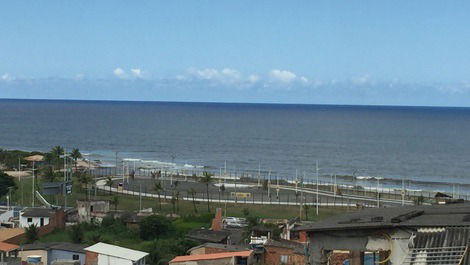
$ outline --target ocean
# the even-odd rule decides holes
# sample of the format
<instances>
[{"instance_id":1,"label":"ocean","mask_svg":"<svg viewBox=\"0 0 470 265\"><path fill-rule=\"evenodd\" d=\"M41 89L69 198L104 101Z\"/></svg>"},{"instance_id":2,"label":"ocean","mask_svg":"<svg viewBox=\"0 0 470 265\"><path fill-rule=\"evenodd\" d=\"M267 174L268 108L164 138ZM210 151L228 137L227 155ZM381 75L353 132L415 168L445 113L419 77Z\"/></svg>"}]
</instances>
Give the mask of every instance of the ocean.
<instances>
[{"instance_id":1,"label":"ocean","mask_svg":"<svg viewBox=\"0 0 470 265\"><path fill-rule=\"evenodd\" d=\"M470 192L470 108L368 106L253 104L150 102L40 100L12 100L2 99L0 103L0 148L46 151L56 145L62 145L69 149L76 147L93 159L98 159L109 164L113 163L117 152L119 158L140 159L186 167L204 167L209 170L225 169L235 171L250 170L268 172L281 177L291 177L296 174L310 176L315 174L315 163L319 162L319 173L325 178L332 174L357 176L360 182L375 177L383 180L384 185L400 186L404 178L411 188L443 190L455 189L455 185Z\"/></svg>"}]
</instances>

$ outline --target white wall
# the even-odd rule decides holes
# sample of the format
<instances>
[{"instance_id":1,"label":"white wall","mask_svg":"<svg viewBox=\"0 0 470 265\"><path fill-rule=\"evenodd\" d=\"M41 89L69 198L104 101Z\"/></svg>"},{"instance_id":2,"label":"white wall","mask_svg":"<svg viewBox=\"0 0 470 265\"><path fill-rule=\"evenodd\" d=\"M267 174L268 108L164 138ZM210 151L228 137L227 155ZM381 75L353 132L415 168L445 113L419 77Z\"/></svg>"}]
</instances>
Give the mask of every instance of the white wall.
<instances>
[{"instance_id":1,"label":"white wall","mask_svg":"<svg viewBox=\"0 0 470 265\"><path fill-rule=\"evenodd\" d=\"M40 219L43 218L44 220L44 226L48 224L49 224L49 217L31 217L32 221L30 222L26 221L28 220L28 217L26 217L20 216L20 227L21 227L25 228L31 226L29 225L34 224L39 227L40 225Z\"/></svg>"},{"instance_id":2,"label":"white wall","mask_svg":"<svg viewBox=\"0 0 470 265\"><path fill-rule=\"evenodd\" d=\"M10 210L5 212L1 214L0 215L0 223L6 222L10 221L8 220L14 216L14 214L13 210Z\"/></svg>"},{"instance_id":3,"label":"white wall","mask_svg":"<svg viewBox=\"0 0 470 265\"><path fill-rule=\"evenodd\" d=\"M98 254L98 265L132 265L132 262L133 261L124 259L111 256L104 255L102 254Z\"/></svg>"}]
</instances>

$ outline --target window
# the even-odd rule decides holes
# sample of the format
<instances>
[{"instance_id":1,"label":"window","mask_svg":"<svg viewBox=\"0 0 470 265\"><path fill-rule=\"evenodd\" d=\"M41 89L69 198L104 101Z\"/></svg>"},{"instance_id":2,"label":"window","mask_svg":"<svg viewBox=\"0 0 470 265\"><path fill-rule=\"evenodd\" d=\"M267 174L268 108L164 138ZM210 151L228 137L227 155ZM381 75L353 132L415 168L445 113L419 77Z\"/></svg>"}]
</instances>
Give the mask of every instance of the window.
<instances>
[{"instance_id":1,"label":"window","mask_svg":"<svg viewBox=\"0 0 470 265\"><path fill-rule=\"evenodd\" d=\"M92 204L90 207L90 212L93 212L94 210L94 208Z\"/></svg>"},{"instance_id":2,"label":"window","mask_svg":"<svg viewBox=\"0 0 470 265\"><path fill-rule=\"evenodd\" d=\"M28 223L32 222L32 218L30 217L28 217L27 220Z\"/></svg>"},{"instance_id":3,"label":"window","mask_svg":"<svg viewBox=\"0 0 470 265\"><path fill-rule=\"evenodd\" d=\"M287 264L288 262L288 256L286 255L281 255L280 258L280 263L283 264Z\"/></svg>"},{"instance_id":4,"label":"window","mask_svg":"<svg viewBox=\"0 0 470 265\"><path fill-rule=\"evenodd\" d=\"M72 256L72 259L75 260L79 260L79 255L76 255L76 254Z\"/></svg>"}]
</instances>

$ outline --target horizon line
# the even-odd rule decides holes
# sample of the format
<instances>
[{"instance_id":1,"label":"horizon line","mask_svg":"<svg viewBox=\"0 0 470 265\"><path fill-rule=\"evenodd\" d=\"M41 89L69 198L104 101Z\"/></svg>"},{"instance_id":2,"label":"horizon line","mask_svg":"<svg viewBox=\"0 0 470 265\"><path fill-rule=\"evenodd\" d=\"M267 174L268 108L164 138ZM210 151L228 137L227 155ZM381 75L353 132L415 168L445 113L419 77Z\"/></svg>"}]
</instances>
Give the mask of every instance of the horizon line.
<instances>
[{"instance_id":1,"label":"horizon line","mask_svg":"<svg viewBox=\"0 0 470 265\"><path fill-rule=\"evenodd\" d=\"M293 106L297 105L306 106L328 106L351 107L378 107L401 108L445 108L468 109L470 108L470 106L461 106L439 105L404 105L372 104L352 104L330 103L297 103L289 102L291 103L273 102L244 102L216 101L169 101L147 100L133 100L111 99L58 99L36 98L1 98L0 96L0 101L55 101L90 102L110 102L147 103L183 103L206 104L222 104L255 105L288 105Z\"/></svg>"}]
</instances>

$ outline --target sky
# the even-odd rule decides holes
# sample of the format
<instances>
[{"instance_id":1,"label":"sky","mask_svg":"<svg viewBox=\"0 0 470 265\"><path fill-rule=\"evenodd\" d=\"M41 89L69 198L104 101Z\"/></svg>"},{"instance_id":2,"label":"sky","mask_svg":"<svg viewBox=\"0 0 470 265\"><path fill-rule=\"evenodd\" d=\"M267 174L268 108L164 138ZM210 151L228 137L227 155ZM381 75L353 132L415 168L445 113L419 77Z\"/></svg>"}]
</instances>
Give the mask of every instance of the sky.
<instances>
[{"instance_id":1,"label":"sky","mask_svg":"<svg viewBox=\"0 0 470 265\"><path fill-rule=\"evenodd\" d=\"M170 1L24 1L2 0L0 4L0 98L83 99L110 100L237 102L328 104L459 106L470 106L470 1L407 0L381 1L272 1L226 0Z\"/></svg>"}]
</instances>

